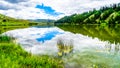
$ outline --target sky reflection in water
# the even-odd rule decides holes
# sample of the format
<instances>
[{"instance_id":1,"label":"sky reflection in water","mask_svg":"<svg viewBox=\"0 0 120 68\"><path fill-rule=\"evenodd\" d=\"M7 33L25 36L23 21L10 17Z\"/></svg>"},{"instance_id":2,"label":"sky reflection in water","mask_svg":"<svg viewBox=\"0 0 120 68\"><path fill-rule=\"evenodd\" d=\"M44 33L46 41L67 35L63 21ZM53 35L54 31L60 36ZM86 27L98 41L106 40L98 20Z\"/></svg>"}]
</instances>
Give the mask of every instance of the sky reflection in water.
<instances>
[{"instance_id":1,"label":"sky reflection in water","mask_svg":"<svg viewBox=\"0 0 120 68\"><path fill-rule=\"evenodd\" d=\"M120 59L119 55L120 51L120 44L111 43L108 41L102 41L97 38L94 38L82 35L83 34L75 34L70 32L64 31L56 27L48 28L38 28L34 27L30 28L14 30L6 32L7 35L15 37L17 39L17 43L20 43L23 48L27 51L32 53L35 54L55 55L56 57L58 50L59 52L56 41L61 38L65 43L69 43L68 41L72 39L74 41L72 41L74 46L73 47L73 52L68 55L62 59L65 60L66 66L66 67L70 67L77 68L76 66L78 66L78 68L83 65L87 67L80 67L82 68L91 67L91 64L100 65L98 66L106 65L103 67L107 67L107 68L116 66L117 67L119 68L119 64L120 62L118 60ZM42 42L44 43L39 43Z\"/></svg>"},{"instance_id":2,"label":"sky reflection in water","mask_svg":"<svg viewBox=\"0 0 120 68\"><path fill-rule=\"evenodd\" d=\"M42 42L44 43L46 40L50 40L57 35L62 34L64 33L57 31L51 31L46 33L45 32L44 36L41 37L36 39L37 41Z\"/></svg>"}]
</instances>

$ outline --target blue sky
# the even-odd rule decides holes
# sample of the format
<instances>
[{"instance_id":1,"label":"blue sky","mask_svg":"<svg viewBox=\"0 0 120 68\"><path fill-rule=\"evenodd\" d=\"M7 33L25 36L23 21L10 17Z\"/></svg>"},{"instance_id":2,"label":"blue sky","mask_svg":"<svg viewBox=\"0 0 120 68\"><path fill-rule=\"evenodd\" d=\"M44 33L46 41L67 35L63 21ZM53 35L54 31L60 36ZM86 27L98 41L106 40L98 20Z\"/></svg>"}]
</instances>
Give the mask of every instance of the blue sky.
<instances>
[{"instance_id":1,"label":"blue sky","mask_svg":"<svg viewBox=\"0 0 120 68\"><path fill-rule=\"evenodd\" d=\"M109 5L115 3L120 3L120 0L0 0L0 13L3 14L4 14L11 17L23 19L59 19L67 15L67 16L73 14L77 13L81 13L86 12L93 9L94 8L98 9L103 6Z\"/></svg>"},{"instance_id":2,"label":"blue sky","mask_svg":"<svg viewBox=\"0 0 120 68\"><path fill-rule=\"evenodd\" d=\"M58 15L62 14L64 13L57 12L53 9L51 9L53 8L49 6L45 6L43 3L40 5L36 5L36 8L43 9L45 13L53 16L60 16Z\"/></svg>"}]
</instances>

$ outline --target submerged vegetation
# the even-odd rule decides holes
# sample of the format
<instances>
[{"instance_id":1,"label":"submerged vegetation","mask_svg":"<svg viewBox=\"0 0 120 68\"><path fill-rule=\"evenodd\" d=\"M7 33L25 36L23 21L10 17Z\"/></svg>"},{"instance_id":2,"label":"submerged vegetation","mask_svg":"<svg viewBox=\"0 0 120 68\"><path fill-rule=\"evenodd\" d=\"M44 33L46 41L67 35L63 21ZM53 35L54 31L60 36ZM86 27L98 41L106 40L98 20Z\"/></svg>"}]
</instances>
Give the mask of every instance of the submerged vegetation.
<instances>
[{"instance_id":1,"label":"submerged vegetation","mask_svg":"<svg viewBox=\"0 0 120 68\"><path fill-rule=\"evenodd\" d=\"M63 56L68 54L73 51L73 44L71 40L69 43L65 44L65 43L63 39L58 39L57 44L59 52L58 51L58 56Z\"/></svg>"},{"instance_id":2,"label":"submerged vegetation","mask_svg":"<svg viewBox=\"0 0 120 68\"><path fill-rule=\"evenodd\" d=\"M82 24L96 24L107 25L114 24L112 25L119 24L120 24L120 18L119 20L120 16L120 3L116 4L115 4L108 6L102 7L98 10L94 9L93 11L85 12L81 14L74 14L70 16L66 16L60 19L55 22L55 25L64 24L64 25L67 24L75 25Z\"/></svg>"}]
</instances>

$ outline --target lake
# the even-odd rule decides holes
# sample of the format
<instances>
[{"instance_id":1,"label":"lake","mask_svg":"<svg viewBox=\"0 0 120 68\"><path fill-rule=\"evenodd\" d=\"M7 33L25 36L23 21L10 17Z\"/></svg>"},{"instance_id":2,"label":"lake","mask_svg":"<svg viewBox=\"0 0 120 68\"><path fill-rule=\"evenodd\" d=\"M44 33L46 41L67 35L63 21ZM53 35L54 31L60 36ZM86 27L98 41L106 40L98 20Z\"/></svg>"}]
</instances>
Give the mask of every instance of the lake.
<instances>
[{"instance_id":1,"label":"lake","mask_svg":"<svg viewBox=\"0 0 120 68\"><path fill-rule=\"evenodd\" d=\"M61 55L60 56L62 60L63 58L65 65L65 67L68 68L68 67L71 68L118 68L120 67L119 63L120 65L120 30L119 26L107 26L107 27L96 25L83 25L79 26L59 26L59 28L57 27L33 27L21 29L11 30L4 33L2 34L6 34L15 38L16 38L15 42L18 44L21 44L22 48L29 52L33 54L42 55L48 55L57 56L59 57L59 54L63 54ZM60 46L58 46L58 43L60 43ZM70 49L71 46L71 51Z\"/></svg>"}]
</instances>

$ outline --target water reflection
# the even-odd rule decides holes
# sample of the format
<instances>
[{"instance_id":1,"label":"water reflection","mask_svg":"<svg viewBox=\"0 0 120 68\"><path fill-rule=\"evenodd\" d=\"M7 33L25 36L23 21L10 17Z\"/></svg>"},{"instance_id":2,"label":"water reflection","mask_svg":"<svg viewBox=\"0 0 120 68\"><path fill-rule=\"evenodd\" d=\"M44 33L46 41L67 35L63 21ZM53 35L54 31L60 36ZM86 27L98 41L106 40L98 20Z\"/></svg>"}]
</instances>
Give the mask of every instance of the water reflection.
<instances>
[{"instance_id":1,"label":"water reflection","mask_svg":"<svg viewBox=\"0 0 120 68\"><path fill-rule=\"evenodd\" d=\"M120 65L119 65L120 64L120 28L119 28L120 26L106 26L105 28L104 26L99 26L99 25L79 25L79 26L65 26L65 25L64 26L59 26L62 29L66 31L69 31L75 33L75 34L82 34L82 35L85 35L86 37L89 37L89 38L87 38L87 40L83 39L81 40L79 39L80 41L76 42L77 43L80 45L76 48L76 46L73 47L76 49L78 48L81 49L82 46L81 45L87 46L86 45L89 45L87 48L83 48L83 51L77 51L75 53L68 56L66 58L63 58L65 61L66 62L66 65L65 66L66 68L70 68L71 67L71 68L120 68ZM85 44L85 45L83 43L88 43L88 44ZM81 43L78 43L79 42L81 41ZM92 38L92 40L89 39ZM97 41L99 39L99 41ZM82 40L84 40L83 42ZM86 41L89 41L89 42ZM96 38L98 38L96 39ZM95 41L95 40L97 40ZM89 43L89 42L91 42ZM89 47L89 46L91 46ZM94 40L94 41L93 40ZM103 43L104 42L104 43Z\"/></svg>"},{"instance_id":2,"label":"water reflection","mask_svg":"<svg viewBox=\"0 0 120 68\"><path fill-rule=\"evenodd\" d=\"M72 26L68 25L70 26L65 25L67 26L63 25L65 26L58 26L64 30L73 32L74 33L78 33L94 38L92 39L97 38L98 38L102 41L108 41L108 45L107 43L105 47L107 51L108 50L110 52L115 52L113 51L119 52L120 48L119 47L120 43L119 45L120 41L120 26L105 26L105 27L97 25L86 25Z\"/></svg>"},{"instance_id":3,"label":"water reflection","mask_svg":"<svg viewBox=\"0 0 120 68\"><path fill-rule=\"evenodd\" d=\"M20 43L21 45L25 50L34 54L50 55L57 56L62 56L61 59L63 59L65 63L65 67L68 68L120 68L120 47L120 37L119 32L120 34L120 29L119 29L115 27L115 29L111 27L102 27L94 25L95 26L86 25L88 26L83 25L85 26L61 26L62 30L56 27L48 28L41 28L35 27L23 29L20 29L9 31L5 33L4 33L17 39L17 43ZM62 38L62 42L58 40ZM44 41L44 43L39 43L42 41ZM37 40L41 39L40 40L40 41ZM67 31L64 31L65 30ZM72 32L74 33L71 33Z\"/></svg>"},{"instance_id":4,"label":"water reflection","mask_svg":"<svg viewBox=\"0 0 120 68\"><path fill-rule=\"evenodd\" d=\"M54 30L52 31L50 31L44 34L45 35L39 38L37 38L37 41L42 42L44 43L46 40L50 40L57 35L62 34L64 33Z\"/></svg>"},{"instance_id":5,"label":"water reflection","mask_svg":"<svg viewBox=\"0 0 120 68\"><path fill-rule=\"evenodd\" d=\"M106 50L110 53L115 54L119 54L120 50L120 44L119 43L115 44L111 44L109 41L109 43L105 45Z\"/></svg>"},{"instance_id":6,"label":"water reflection","mask_svg":"<svg viewBox=\"0 0 120 68\"><path fill-rule=\"evenodd\" d=\"M15 29L26 28L29 26L4 26L0 25L0 34L7 31Z\"/></svg>"},{"instance_id":7,"label":"water reflection","mask_svg":"<svg viewBox=\"0 0 120 68\"><path fill-rule=\"evenodd\" d=\"M59 38L57 41L57 46L59 51L58 52L58 56L63 56L68 54L72 52L73 52L74 45L73 44L73 40L67 40L67 44L64 40L65 39Z\"/></svg>"},{"instance_id":8,"label":"water reflection","mask_svg":"<svg viewBox=\"0 0 120 68\"><path fill-rule=\"evenodd\" d=\"M73 32L74 33L79 33L93 38L97 38L96 37L102 40L103 41L109 41L111 43L116 43L114 44L120 43L120 26L119 25L117 26L105 26L105 27L97 25L85 25L73 26L67 25L69 26L65 25L67 26L58 26L64 30Z\"/></svg>"}]
</instances>

